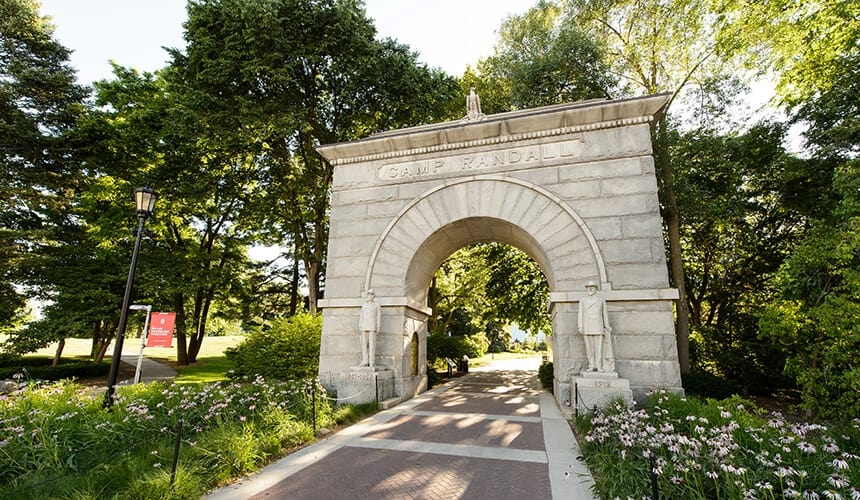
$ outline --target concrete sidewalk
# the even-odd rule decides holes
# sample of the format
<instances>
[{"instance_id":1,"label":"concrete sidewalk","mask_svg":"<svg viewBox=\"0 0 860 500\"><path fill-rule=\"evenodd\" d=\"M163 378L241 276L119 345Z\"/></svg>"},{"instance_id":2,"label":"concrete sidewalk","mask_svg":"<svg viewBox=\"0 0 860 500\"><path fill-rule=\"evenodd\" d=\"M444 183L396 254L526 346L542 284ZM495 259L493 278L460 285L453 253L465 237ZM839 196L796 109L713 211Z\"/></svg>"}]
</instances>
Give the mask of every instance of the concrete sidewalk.
<instances>
[{"instance_id":1,"label":"concrete sidewalk","mask_svg":"<svg viewBox=\"0 0 860 500\"><path fill-rule=\"evenodd\" d=\"M249 498L262 499L436 499L484 498L503 499L592 499L592 477L578 458L579 448L553 397L538 386L535 371L516 370L492 371L484 369L452 381L371 417L273 464L258 473L208 496L210 500Z\"/></svg>"},{"instance_id":2,"label":"concrete sidewalk","mask_svg":"<svg viewBox=\"0 0 860 500\"><path fill-rule=\"evenodd\" d=\"M172 381L177 374L175 370L168 366L144 357L141 363L141 375L140 382L145 383L160 381ZM123 354L121 358L122 362L137 368L138 359L138 355ZM118 382L119 385L130 385L134 382L133 378L124 380Z\"/></svg>"}]
</instances>

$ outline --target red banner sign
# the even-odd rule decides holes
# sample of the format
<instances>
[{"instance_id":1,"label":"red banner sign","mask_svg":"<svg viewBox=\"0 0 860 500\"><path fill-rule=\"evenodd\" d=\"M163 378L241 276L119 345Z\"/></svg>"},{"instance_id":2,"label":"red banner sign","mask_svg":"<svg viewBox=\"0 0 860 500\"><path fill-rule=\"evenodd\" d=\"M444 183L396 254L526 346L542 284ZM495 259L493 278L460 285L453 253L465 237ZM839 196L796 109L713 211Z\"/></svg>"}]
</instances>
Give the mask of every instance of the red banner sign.
<instances>
[{"instance_id":1,"label":"red banner sign","mask_svg":"<svg viewBox=\"0 0 860 500\"><path fill-rule=\"evenodd\" d=\"M151 316L151 324L147 340L147 347L172 347L172 343L175 318L176 313L170 313L154 312Z\"/></svg>"}]
</instances>

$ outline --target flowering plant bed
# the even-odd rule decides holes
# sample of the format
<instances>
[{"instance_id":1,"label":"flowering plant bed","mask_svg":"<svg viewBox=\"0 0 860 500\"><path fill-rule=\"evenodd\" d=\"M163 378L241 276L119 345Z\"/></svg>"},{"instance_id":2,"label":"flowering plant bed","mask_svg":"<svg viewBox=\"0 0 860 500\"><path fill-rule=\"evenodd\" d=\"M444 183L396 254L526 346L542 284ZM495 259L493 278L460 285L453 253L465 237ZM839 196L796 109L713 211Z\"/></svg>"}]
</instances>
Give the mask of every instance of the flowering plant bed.
<instances>
[{"instance_id":1,"label":"flowering plant bed","mask_svg":"<svg viewBox=\"0 0 860 500\"><path fill-rule=\"evenodd\" d=\"M0 490L5 498L199 498L206 490L249 472L297 447L314 439L313 410L315 397L317 426L331 426L339 422L338 415L356 414L331 406L323 388L312 380L271 382L259 378L226 384L190 385L157 384L120 387L111 410L102 409L103 395L101 391L67 382L32 387L19 393L0 397ZM170 480L175 442L180 420L182 424L181 446L174 485Z\"/></svg>"},{"instance_id":2,"label":"flowering plant bed","mask_svg":"<svg viewBox=\"0 0 860 500\"><path fill-rule=\"evenodd\" d=\"M740 499L802 498L807 499L860 499L860 418L848 424L831 427L819 424L790 422L777 413L767 414L749 402L737 397L720 401L686 398L661 391L651 395L643 409L630 408L619 402L607 409L578 419L576 425L586 462L594 475L596 492L602 499L651 497L653 472L660 498L707 499L721 498Z\"/></svg>"}]
</instances>

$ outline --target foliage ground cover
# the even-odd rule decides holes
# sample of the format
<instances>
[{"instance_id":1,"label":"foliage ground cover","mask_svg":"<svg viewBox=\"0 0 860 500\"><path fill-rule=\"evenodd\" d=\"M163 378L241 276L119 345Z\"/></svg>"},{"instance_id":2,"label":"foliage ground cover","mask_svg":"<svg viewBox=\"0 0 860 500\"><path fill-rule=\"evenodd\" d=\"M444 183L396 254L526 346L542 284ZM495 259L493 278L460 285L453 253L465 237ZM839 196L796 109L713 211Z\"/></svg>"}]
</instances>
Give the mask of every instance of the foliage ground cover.
<instances>
[{"instance_id":1,"label":"foliage ground cover","mask_svg":"<svg viewBox=\"0 0 860 500\"><path fill-rule=\"evenodd\" d=\"M790 422L778 413L767 414L749 402L737 397L717 401L683 397L661 391L652 395L642 409L631 408L619 402L592 416L582 416L576 422L586 461L594 476L596 493L602 498L641 498L645 492L651 492L651 469L649 458L653 452L660 498L709 499L719 498L744 499L751 498L860 499L860 418L848 424L831 427L818 424Z\"/></svg>"},{"instance_id":2,"label":"foliage ground cover","mask_svg":"<svg viewBox=\"0 0 860 500\"><path fill-rule=\"evenodd\" d=\"M313 403L316 396L317 426L331 426L364 415L369 409L333 408L324 390L311 380L280 382L258 379L195 386L157 383L144 386L121 387L112 410L103 410L101 392L68 382L32 387L19 393L0 397L0 487L7 498L198 498L207 490L239 475L253 471L266 462L313 439ZM170 486L173 447L180 418L182 422L182 443L175 484Z\"/></svg>"}]
</instances>

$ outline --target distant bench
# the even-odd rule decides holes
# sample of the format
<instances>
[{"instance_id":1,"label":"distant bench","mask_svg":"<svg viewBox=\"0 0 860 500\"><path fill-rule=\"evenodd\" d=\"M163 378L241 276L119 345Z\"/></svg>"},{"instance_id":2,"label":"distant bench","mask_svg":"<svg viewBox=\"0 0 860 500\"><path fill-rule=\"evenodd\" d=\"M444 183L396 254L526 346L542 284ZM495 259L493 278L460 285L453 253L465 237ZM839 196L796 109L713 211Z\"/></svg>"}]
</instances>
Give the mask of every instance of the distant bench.
<instances>
[{"instance_id":1,"label":"distant bench","mask_svg":"<svg viewBox=\"0 0 860 500\"><path fill-rule=\"evenodd\" d=\"M449 358L445 357L444 359L446 363L447 367L447 374L449 378L453 376L453 371L455 366L456 368L456 363L452 360Z\"/></svg>"}]
</instances>

